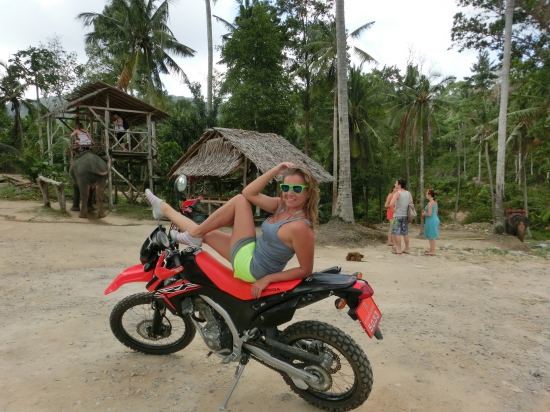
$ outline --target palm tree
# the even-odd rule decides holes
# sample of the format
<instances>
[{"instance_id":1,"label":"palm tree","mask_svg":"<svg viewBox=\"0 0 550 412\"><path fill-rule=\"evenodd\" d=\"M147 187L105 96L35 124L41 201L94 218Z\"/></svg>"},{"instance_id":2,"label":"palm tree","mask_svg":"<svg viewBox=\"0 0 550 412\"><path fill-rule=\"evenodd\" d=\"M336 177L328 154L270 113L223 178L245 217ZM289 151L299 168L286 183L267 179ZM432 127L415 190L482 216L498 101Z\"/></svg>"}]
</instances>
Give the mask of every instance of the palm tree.
<instances>
[{"instance_id":1,"label":"palm tree","mask_svg":"<svg viewBox=\"0 0 550 412\"><path fill-rule=\"evenodd\" d=\"M380 128L384 127L382 120L384 116L383 101L384 94L381 90L382 86L381 82L375 82L374 77L362 73L362 64L358 67L354 66L350 68L348 86L348 103L349 123L350 143L351 157L357 159L359 163L359 167L366 170L369 165L373 163L373 143L369 136L374 137L378 143L382 141L377 132Z\"/></svg>"},{"instance_id":2,"label":"palm tree","mask_svg":"<svg viewBox=\"0 0 550 412\"><path fill-rule=\"evenodd\" d=\"M212 101L213 101L212 95L213 93L212 89L213 73L213 50L212 27L212 20L211 7L210 0L205 0L206 11L207 27L208 53L208 62L207 85L207 108L208 112L212 112L213 105ZM212 0L212 2L215 6L217 0Z\"/></svg>"},{"instance_id":3,"label":"palm tree","mask_svg":"<svg viewBox=\"0 0 550 412\"><path fill-rule=\"evenodd\" d=\"M111 0L102 13L94 13L90 12L78 14L77 19L82 20L85 27L93 26L93 30L86 34L85 40L87 45L98 45L105 48L106 52L111 58L122 62L123 67L117 82L117 87L126 91L130 88L137 88L142 81L146 95L152 103L161 101L163 85L159 75L173 73L182 77L183 81L188 81L187 76L169 54L182 57L191 57L195 54L194 50L178 42L167 25L170 0L164 0L157 8L155 0Z\"/></svg>"},{"instance_id":4,"label":"palm tree","mask_svg":"<svg viewBox=\"0 0 550 412\"><path fill-rule=\"evenodd\" d=\"M21 104L25 105L28 109L32 111L32 107L24 97L25 92L28 88L28 84L21 82L22 79L16 65L11 65L0 60L0 65L5 71L0 78L0 108L4 108L5 103L11 103L11 109L14 113L14 125L12 135L12 140L11 144L16 145L19 138L20 144L20 149L23 150L24 144L21 122Z\"/></svg>"},{"instance_id":5,"label":"palm tree","mask_svg":"<svg viewBox=\"0 0 550 412\"><path fill-rule=\"evenodd\" d=\"M497 163L496 170L496 194L494 216L495 219L493 229L494 233L500 234L504 233L504 195L505 173L506 135L509 86L510 59L511 57L511 40L515 0L506 0L505 23L505 33L501 79L501 95L499 116L498 137Z\"/></svg>"},{"instance_id":6,"label":"palm tree","mask_svg":"<svg viewBox=\"0 0 550 412\"><path fill-rule=\"evenodd\" d=\"M410 138L413 145L415 144L419 136L420 158L420 198L421 210L424 206L424 151L431 137L432 130L437 127L437 119L435 115L436 111L450 106L449 102L442 98L441 95L447 85L454 81L455 77L451 76L446 77L434 85L433 81L439 77L439 74L433 73L429 75L420 74L417 67L409 65L407 69L407 76L401 86L400 101L397 106L402 115L401 125L399 135L400 141ZM420 235L423 235L423 219L421 219Z\"/></svg>"},{"instance_id":7,"label":"palm tree","mask_svg":"<svg viewBox=\"0 0 550 412\"><path fill-rule=\"evenodd\" d=\"M339 141L340 160L337 207L337 214L344 222L354 223L354 217L351 186L351 173L350 154L349 131L348 106L346 40L344 6L344 0L336 0L336 39L338 91Z\"/></svg>"},{"instance_id":8,"label":"palm tree","mask_svg":"<svg viewBox=\"0 0 550 412\"><path fill-rule=\"evenodd\" d=\"M311 68L319 73L324 73L327 79L334 83L334 105L333 149L333 175L334 179L333 190L333 202L332 215L336 217L337 209L337 204L338 190L337 191L338 180L338 97L337 56L337 45L336 24L328 26L322 25L310 31L311 40L308 47L312 51L311 58L313 62ZM358 59L361 64L368 62L377 62L374 58L366 52L354 46L352 48L353 53ZM370 22L361 26L346 36L346 43L348 38L357 39L367 30L371 28L374 22ZM347 57L345 53L346 59L347 64Z\"/></svg>"}]
</instances>

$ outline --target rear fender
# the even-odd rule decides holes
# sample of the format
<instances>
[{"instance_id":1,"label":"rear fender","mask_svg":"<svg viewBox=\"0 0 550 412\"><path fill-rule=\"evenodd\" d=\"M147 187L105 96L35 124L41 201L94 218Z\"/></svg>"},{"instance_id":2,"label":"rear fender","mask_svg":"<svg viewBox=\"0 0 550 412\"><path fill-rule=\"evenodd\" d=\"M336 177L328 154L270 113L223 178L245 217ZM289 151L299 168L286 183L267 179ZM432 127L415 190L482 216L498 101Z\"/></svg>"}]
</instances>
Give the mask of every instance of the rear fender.
<instances>
[{"instance_id":1,"label":"rear fender","mask_svg":"<svg viewBox=\"0 0 550 412\"><path fill-rule=\"evenodd\" d=\"M153 279L154 273L154 269L147 272L143 272L143 267L142 263L137 265L133 266L126 269L116 277L113 281L107 288L104 293L106 295L115 291L123 285L128 283L137 282L143 282L148 283Z\"/></svg>"}]
</instances>

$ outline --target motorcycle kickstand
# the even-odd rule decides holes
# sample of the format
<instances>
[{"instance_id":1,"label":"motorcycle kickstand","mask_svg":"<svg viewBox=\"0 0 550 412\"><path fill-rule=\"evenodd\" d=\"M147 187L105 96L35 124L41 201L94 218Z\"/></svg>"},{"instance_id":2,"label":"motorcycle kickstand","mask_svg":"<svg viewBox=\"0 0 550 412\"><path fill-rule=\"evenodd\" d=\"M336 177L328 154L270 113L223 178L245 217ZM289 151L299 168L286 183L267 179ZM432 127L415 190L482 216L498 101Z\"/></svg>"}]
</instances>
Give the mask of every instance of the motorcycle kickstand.
<instances>
[{"instance_id":1,"label":"motorcycle kickstand","mask_svg":"<svg viewBox=\"0 0 550 412\"><path fill-rule=\"evenodd\" d=\"M245 354L242 354L240 359L239 364L236 369L234 382L233 383L228 393L224 402L220 407L220 411L224 411L226 408L230 398L238 382L241 377L244 370L249 360L249 356Z\"/></svg>"}]
</instances>

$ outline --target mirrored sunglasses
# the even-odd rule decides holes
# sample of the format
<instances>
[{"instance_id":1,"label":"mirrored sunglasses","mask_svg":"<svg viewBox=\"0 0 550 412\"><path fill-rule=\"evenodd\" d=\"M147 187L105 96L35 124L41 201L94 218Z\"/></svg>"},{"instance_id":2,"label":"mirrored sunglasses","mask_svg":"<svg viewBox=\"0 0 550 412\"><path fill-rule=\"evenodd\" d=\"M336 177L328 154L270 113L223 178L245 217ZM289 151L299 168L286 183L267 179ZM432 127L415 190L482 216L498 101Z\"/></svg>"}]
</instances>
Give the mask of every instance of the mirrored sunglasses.
<instances>
[{"instance_id":1,"label":"mirrored sunglasses","mask_svg":"<svg viewBox=\"0 0 550 412\"><path fill-rule=\"evenodd\" d=\"M298 194L302 193L303 189L308 188L308 186L306 185L291 185L283 183L280 184L280 189L285 193L289 192L289 190L291 190L295 193Z\"/></svg>"}]
</instances>

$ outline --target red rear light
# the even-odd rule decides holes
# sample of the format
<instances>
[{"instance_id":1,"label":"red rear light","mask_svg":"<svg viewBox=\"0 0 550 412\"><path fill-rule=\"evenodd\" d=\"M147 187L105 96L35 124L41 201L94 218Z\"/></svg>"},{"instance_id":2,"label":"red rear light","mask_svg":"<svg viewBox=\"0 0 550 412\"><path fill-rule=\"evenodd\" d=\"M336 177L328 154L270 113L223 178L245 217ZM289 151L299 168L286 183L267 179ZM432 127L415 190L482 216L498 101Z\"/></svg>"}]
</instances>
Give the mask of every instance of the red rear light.
<instances>
[{"instance_id":1,"label":"red rear light","mask_svg":"<svg viewBox=\"0 0 550 412\"><path fill-rule=\"evenodd\" d=\"M362 300L371 297L374 293L373 289L372 288L366 281L362 280L357 280L355 284L354 283L353 288L360 290L362 292L358 298L360 300Z\"/></svg>"}]
</instances>

